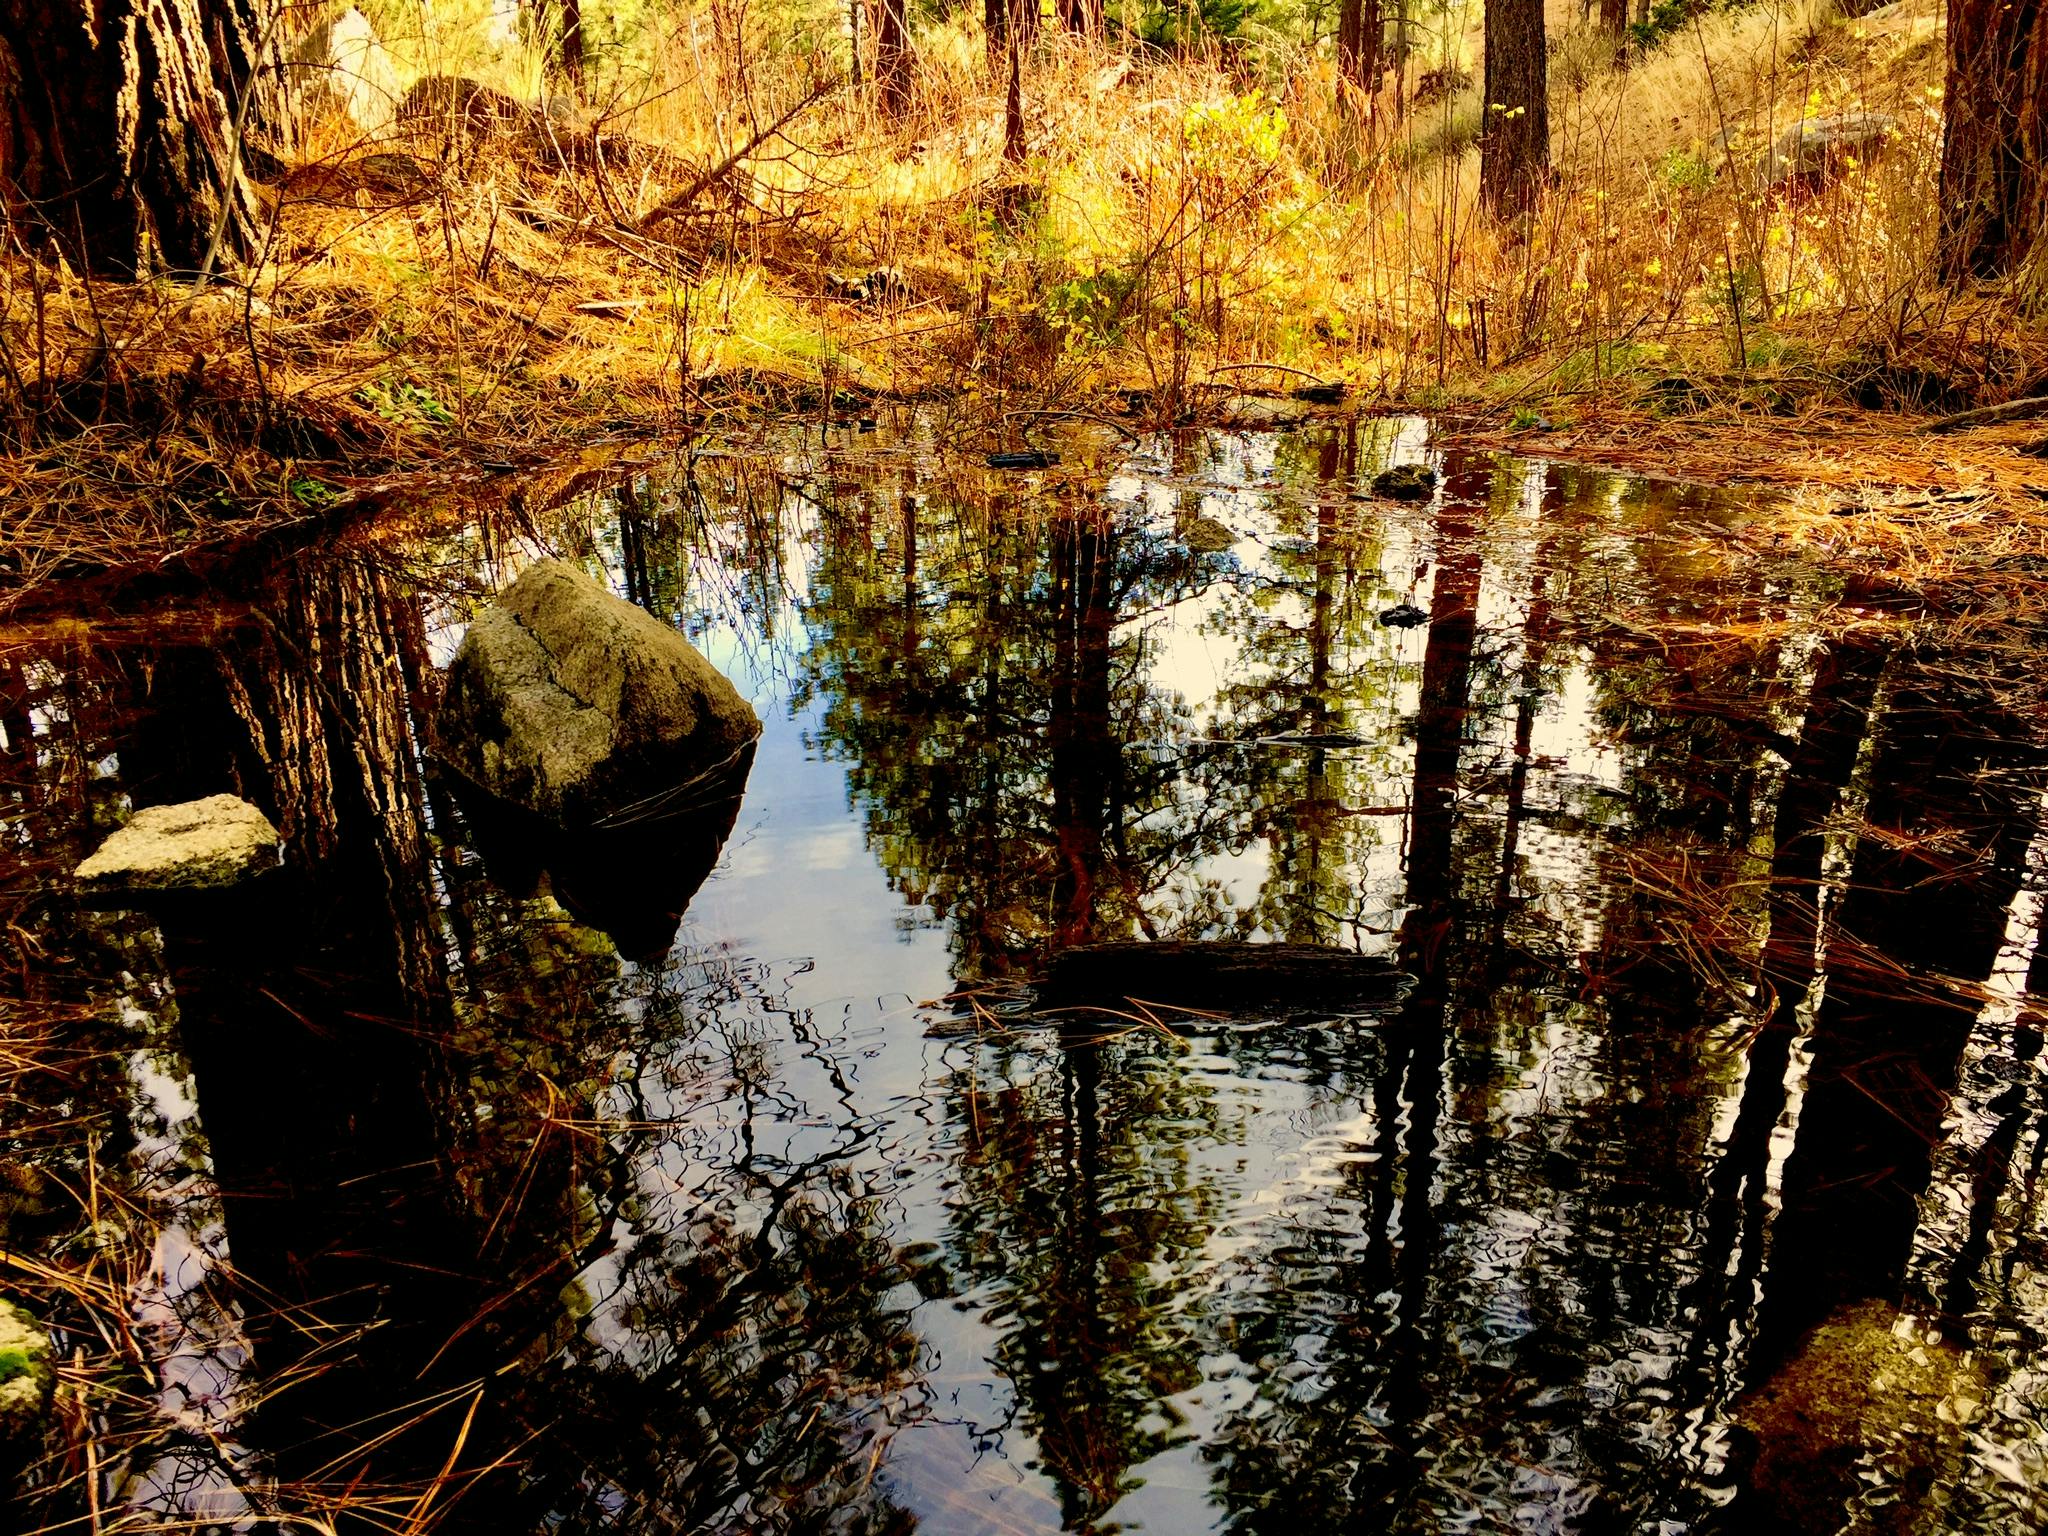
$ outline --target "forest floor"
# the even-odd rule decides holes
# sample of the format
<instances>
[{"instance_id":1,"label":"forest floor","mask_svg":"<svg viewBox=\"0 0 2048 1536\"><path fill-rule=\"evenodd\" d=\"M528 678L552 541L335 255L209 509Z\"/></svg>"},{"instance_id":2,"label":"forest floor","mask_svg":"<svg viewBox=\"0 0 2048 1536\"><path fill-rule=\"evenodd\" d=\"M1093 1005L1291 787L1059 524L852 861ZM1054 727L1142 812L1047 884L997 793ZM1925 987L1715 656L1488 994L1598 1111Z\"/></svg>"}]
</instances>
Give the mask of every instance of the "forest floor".
<instances>
[{"instance_id":1,"label":"forest floor","mask_svg":"<svg viewBox=\"0 0 2048 1536\"><path fill-rule=\"evenodd\" d=\"M1805 489L1782 503L1789 538L1864 545L1873 519L1901 523L1887 547L1924 544L1957 517L1927 518L1930 495L2031 538L2048 478L2026 421L1932 433L1944 415L2048 392L2048 310L2022 282L1948 293L1929 281L1942 57L1935 0L1905 0L1854 20L1815 0L1703 16L1621 71L1607 42L1565 28L1552 47L1554 192L1538 217L1506 229L1477 210L1473 59L1459 52L1360 101L1315 52L1150 59L1051 36L1025 78L1027 155L1004 154L1004 103L973 35L922 34L920 116L882 125L859 91L823 84L765 35L714 68L682 61L564 127L496 81L459 112L401 114L376 134L328 118L263 175L276 220L263 262L209 283L91 281L53 258L0 260L0 341L15 411L1 422L0 610L41 601L68 574L180 563L268 527L322 523L418 496L536 494L628 442L728 435L777 419L854 420L916 405L958 452L1018 447L1050 420L1094 417L1130 431L1365 412L1428 414L1473 444L1703 483L1755 481ZM1792 126L1879 115L1881 137L1788 183L1770 147Z\"/></svg>"}]
</instances>

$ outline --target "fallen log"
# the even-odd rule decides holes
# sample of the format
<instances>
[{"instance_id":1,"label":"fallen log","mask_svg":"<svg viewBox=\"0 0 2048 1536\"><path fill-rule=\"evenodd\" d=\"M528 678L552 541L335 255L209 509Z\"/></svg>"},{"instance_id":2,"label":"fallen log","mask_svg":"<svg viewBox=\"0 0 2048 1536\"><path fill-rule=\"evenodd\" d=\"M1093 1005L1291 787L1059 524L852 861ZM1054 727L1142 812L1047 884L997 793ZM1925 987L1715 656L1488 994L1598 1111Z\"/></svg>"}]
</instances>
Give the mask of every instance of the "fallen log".
<instances>
[{"instance_id":1,"label":"fallen log","mask_svg":"<svg viewBox=\"0 0 2048 1536\"><path fill-rule=\"evenodd\" d=\"M1038 1007L1049 1010L1096 1009L1130 1011L1138 1004L1207 1012L1348 1013L1383 1011L1398 1005L1413 986L1413 978L1385 959L1331 946L1207 941L1153 942L1132 941L1080 945L1055 954L1037 991Z\"/></svg>"}]
</instances>

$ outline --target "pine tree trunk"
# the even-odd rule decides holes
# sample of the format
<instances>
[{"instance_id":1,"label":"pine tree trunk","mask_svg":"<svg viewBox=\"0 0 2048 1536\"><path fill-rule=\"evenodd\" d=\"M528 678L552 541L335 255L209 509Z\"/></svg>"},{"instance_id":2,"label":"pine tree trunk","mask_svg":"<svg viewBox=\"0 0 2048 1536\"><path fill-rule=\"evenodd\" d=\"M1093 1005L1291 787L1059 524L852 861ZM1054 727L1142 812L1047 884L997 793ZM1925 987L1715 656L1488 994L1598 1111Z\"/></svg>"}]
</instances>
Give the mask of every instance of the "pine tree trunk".
<instances>
[{"instance_id":1,"label":"pine tree trunk","mask_svg":"<svg viewBox=\"0 0 2048 1536\"><path fill-rule=\"evenodd\" d=\"M1105 27L1104 0L1056 0L1056 13L1062 29L1080 36L1101 36Z\"/></svg>"},{"instance_id":2,"label":"pine tree trunk","mask_svg":"<svg viewBox=\"0 0 2048 1536\"><path fill-rule=\"evenodd\" d=\"M1618 67L1626 64L1628 35L1628 0L1599 0L1599 25L1601 33L1612 41L1614 52L1614 61Z\"/></svg>"},{"instance_id":3,"label":"pine tree trunk","mask_svg":"<svg viewBox=\"0 0 2048 1536\"><path fill-rule=\"evenodd\" d=\"M889 118L899 118L909 110L911 99L911 80L912 58L906 36L905 0L877 0L874 16L876 74L882 111Z\"/></svg>"},{"instance_id":4,"label":"pine tree trunk","mask_svg":"<svg viewBox=\"0 0 2048 1536\"><path fill-rule=\"evenodd\" d=\"M1339 77L1368 92L1377 91L1381 69L1383 23L1379 0L1341 0L1337 44Z\"/></svg>"},{"instance_id":5,"label":"pine tree trunk","mask_svg":"<svg viewBox=\"0 0 2048 1536\"><path fill-rule=\"evenodd\" d=\"M984 27L989 61L993 64L1001 60L1012 36L1023 49L1029 49L1039 35L1039 0L984 0ZM1099 15L1100 0L1082 0L1095 6Z\"/></svg>"},{"instance_id":6,"label":"pine tree trunk","mask_svg":"<svg viewBox=\"0 0 2048 1536\"><path fill-rule=\"evenodd\" d=\"M1485 51L1485 92L1482 125L1480 187L1481 203L1498 217L1514 217L1532 209L1549 174L1549 136L1547 106L1547 60L1543 0L1486 0L1484 11Z\"/></svg>"},{"instance_id":7,"label":"pine tree trunk","mask_svg":"<svg viewBox=\"0 0 2048 1536\"><path fill-rule=\"evenodd\" d=\"M1939 263L1944 279L1952 282L2008 274L2024 261L2048 222L2048 19L2044 19L2042 0L1950 0L1947 9L1948 65L1944 105L1945 133L1940 178Z\"/></svg>"},{"instance_id":8,"label":"pine tree trunk","mask_svg":"<svg viewBox=\"0 0 2048 1536\"><path fill-rule=\"evenodd\" d=\"M581 12L581 0L561 0L560 27L560 62L562 75L571 92L580 97L583 90L586 55Z\"/></svg>"},{"instance_id":9,"label":"pine tree trunk","mask_svg":"<svg viewBox=\"0 0 2048 1536\"><path fill-rule=\"evenodd\" d=\"M52 235L78 263L98 274L143 275L159 270L185 272L252 259L260 250L263 220L237 135L264 126L275 71L258 65L275 55L267 26L269 0L110 0L84 7L52 0L0 0L0 191L9 225L33 238Z\"/></svg>"}]
</instances>

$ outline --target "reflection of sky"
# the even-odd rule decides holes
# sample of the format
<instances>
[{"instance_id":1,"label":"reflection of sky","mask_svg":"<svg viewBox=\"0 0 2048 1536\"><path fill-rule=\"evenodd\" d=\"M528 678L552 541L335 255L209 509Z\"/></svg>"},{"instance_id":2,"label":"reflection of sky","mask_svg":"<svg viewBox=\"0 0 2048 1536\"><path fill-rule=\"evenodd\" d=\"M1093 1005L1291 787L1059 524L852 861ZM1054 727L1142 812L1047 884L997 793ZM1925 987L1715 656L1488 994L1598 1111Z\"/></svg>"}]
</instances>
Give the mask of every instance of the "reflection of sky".
<instances>
[{"instance_id":1,"label":"reflection of sky","mask_svg":"<svg viewBox=\"0 0 2048 1536\"><path fill-rule=\"evenodd\" d=\"M833 1040L854 1098L824 1112L841 1093L803 1053L777 1046L782 1085L821 1110L817 1128L786 1127L785 1155L817 1154L851 1113L889 1130L853 1162L887 1176L900 1239L944 1245L952 1226L957 1127L927 1111L949 1074L999 1070L977 1046L924 1041L916 1006L946 992L950 958L944 930L894 892L870 849L842 767L816 754L823 706L792 717L781 696L801 642L815 512L796 499L785 510L775 647L725 598L714 566L695 599L700 613L725 616L694 631L707 654L751 693L766 722L743 813L718 870L691 907L683 948L764 961L779 979L774 1008L794 1010ZM1130 1475L1142 1485L1115 1512L1128 1530L1206 1529L1218 1518L1201 1443L1255 1403L1259 1371L1201 1335L1209 1320L1265 1301L1275 1247L1314 1230L1326 1259L1360 1255L1373 1240L1346 1190L1377 1161L1375 1114L1358 1093L1323 1080L1289 1042L1275 1041L1252 1071L1227 1038L1193 1037L1164 1063L1212 1098L1226 1134L1179 1143L1174 1181L1209 1193L1215 1225L1198 1252L1165 1265L1156 1278L1217 1378L1161 1401L1156 1429L1174 1443ZM1056 1520L1057 1505L1016 1409L1015 1386L987 1369L1010 1325L1003 1282L916 1308L939 1411L897 1435L882 1474L928 1531L963 1530L962 1507L1032 1527ZM1516 931L1561 957L1594 948L1600 939L1600 816L1584 829L1559 819L1626 785L1627 765L1599 723L1600 683L1579 650L1548 656L1532 727ZM1164 533L1195 512L1228 525L1244 582L1270 590L1263 621L1305 627L1308 602L1275 559L1278 476L1270 438L1228 442L1189 475L1144 452L1106 484L1110 504ZM1511 1357L1541 1309L1573 1293L1555 1276L1540 1300L1521 1286L1585 1220L1558 1200L1539 1205L1478 1204L1447 1227L1443 1260L1477 1304L1459 1325L1475 1358ZM1607 1094L1596 1014L1542 1007L1495 1042L1506 1074L1490 1092L1489 1136L1543 1143ZM1413 771L1412 721L1428 632L1371 626L1339 638L1333 676L1372 679L1380 698L1369 711L1332 699L1372 744L1331 753L1348 804L1403 806ZM1226 618L1240 607L1235 586L1220 582L1141 618L1147 684L1188 703L1197 735L1227 728L1219 695L1259 679ZM1532 528L1541 516L1542 475L1531 471L1494 524L1479 593L1480 649L1509 683L1523 662ZM1434 563L1427 509L1376 509L1378 566L1358 575L1378 587L1369 608L1408 597L1427 608ZM1371 819L1337 883L1377 895L1378 922L1392 930L1405 880L1400 819ZM1519 688L1505 684L1465 724L1467 763L1501 774L1510 761ZM1609 1409L1670 1368L1670 1339L1651 1338L1586 1379L1588 1403ZM1272 847L1256 839L1204 857L1199 872L1245 904L1271 876ZM1054 1095L1056 1054L1027 1041L1006 1072L1019 1092ZM1524 1494L1574 1504L1580 1472L1524 1468ZM1498 826L1499 780L1460 792L1460 814L1469 826ZM1292 1394L1317 1393L1318 1333L1295 1339ZM1447 1156L1486 1156L1449 1098L1442 1108ZM1002 1456L975 1455L974 1436L1006 1422ZM1422 458L1427 443L1406 427L1392 447L1397 459ZM1112 1179L1105 1199L1146 1198L1141 1174L1126 1192ZM720 1119L718 1106L673 1104L674 1111ZM686 1187L688 1163L672 1165L660 1182Z\"/></svg>"},{"instance_id":2,"label":"reflection of sky","mask_svg":"<svg viewBox=\"0 0 2048 1536\"><path fill-rule=\"evenodd\" d=\"M683 620L695 641L753 700L765 723L738 823L665 968L626 969L622 1007L669 988L687 1001L683 1037L660 1042L639 1086L663 1128L635 1168L645 1229L685 1233L700 1203L722 1197L735 1219L761 1219L759 1194L731 1194L736 1163L777 1170L816 1158L875 1206L892 1242L947 1252L968 1220L1023 1224L1035 1199L1083 1222L1204 1202L1199 1241L1145 1252L1149 1313L1104 1322L1197 1367L1192 1384L1161 1382L1142 1406L1146 1453L1110 1518L1120 1529L1173 1533L1219 1526L1217 1448L1339 1392L1339 1354L1366 1360L1402 1327L1434 1329L1444 1355L1430 1364L1438 1461L1414 1496L1443 1500L1445 1527L1569 1529L1609 1473L1580 1436L1594 1423L1640 1449L1642 1468L1701 1453L1707 1410L1669 1398L1689 1338L1667 1312L1669 1292L1703 1262L1685 1213L1634 1187L1628 1116L1669 1093L1694 1174L1732 1127L1743 1041L1732 1027L1684 1042L1618 1039L1602 986L1583 968L1630 918L1614 859L1649 748L1619 741L1604 716L1616 694L1586 621L1641 601L1710 614L1720 595L1640 575L1662 508L1655 495L1595 476L1555 506L1541 465L1505 469L1482 522L1478 622L1455 786L1457 898L1497 921L1497 982L1470 982L1456 1017L1404 1035L1378 1021L1186 1030L1124 1041L1107 1055L1105 1102L1145 1114L1139 1079L1167 1080L1181 1096L1159 1119L1097 1127L1110 1148L1081 1210L1066 1057L1043 1031L995 1043L927 1038L953 977L947 925L891 886L841 763L820 751L828 699L796 709L823 514L808 496L785 496L765 560L713 506L695 532ZM1243 725L1230 691L1257 696L1271 662L1245 641L1261 625L1307 625L1301 566L1281 553L1316 527L1313 497L1331 497L1356 551L1361 622L1335 639L1333 705L1364 744L1327 751L1329 793L1356 816L1326 842L1329 887L1358 901L1358 944L1388 953L1407 901L1406 821L1427 630L1379 627L1370 615L1402 598L1429 608L1438 562L1432 509L1369 502L1358 485L1316 486L1279 437L1226 436L1193 455L1153 439L1111 464L1101 495L1163 540L1197 514L1231 529L1233 574L1166 608L1123 621L1152 691L1185 701L1197 737ZM1060 1524L1059 1494L1033 1433L1031 1384L997 1368L1030 1310L1008 1271L927 1299L896 1287L921 1339L925 1404L894 1439L876 1474L927 1535ZM2041 900L2031 888L2014 900L1996 993L1986 1002L1920 1241L1928 1265L1957 1245L1972 1158L1993 1132ZM1000 1099L1031 1127L1034 1162L973 1188L960 1106ZM1276 838L1205 852L1193 871L1245 912L1284 875ZM591 1339L631 1360L646 1349L616 1255L585 1272ZM1430 456L1426 427L1403 421L1364 447L1359 472ZM1534 656L1531 593L1537 576L1570 626ZM618 524L594 516L596 565L624 591ZM451 602L429 614L433 658L450 656L468 611ZM1794 637L1779 664L1794 693L1811 677L1812 642ZM1381 1091L1417 1032L1440 1057ZM2017 1440L1985 1454L2029 1477L2048 1462ZM473 590L507 580L539 547L515 543ZM1430 1243L1416 1294L1400 1293L1407 1243ZM1510 790L1519 710L1530 709L1526 779ZM1563 1432L1511 1421L1523 1407L1577 1418ZM2018 1380L2007 1415L2016 1420L2048 1385ZM1439 1229L1403 1230L1418 1186ZM1543 569L1539 550L1564 530L1580 541ZM1796 1084L1770 1176L1782 1165L1799 1105ZM1282 1336L1240 1350L1240 1339L1278 1318ZM767 598L731 574L769 568ZM1679 1410L1700 1415L1688 1442L1672 1428ZM1359 1401L1354 1438L1385 1409ZM1376 1254L1388 1292L1362 1290ZM1399 1161L1427 1124L1420 1167ZM2025 1232L1999 1231L2000 1253L2019 1252ZM1528 1365L1547 1335L1558 1363ZM1397 1197L1374 1214L1376 1180ZM1152 894L1168 918L1178 888Z\"/></svg>"}]
</instances>

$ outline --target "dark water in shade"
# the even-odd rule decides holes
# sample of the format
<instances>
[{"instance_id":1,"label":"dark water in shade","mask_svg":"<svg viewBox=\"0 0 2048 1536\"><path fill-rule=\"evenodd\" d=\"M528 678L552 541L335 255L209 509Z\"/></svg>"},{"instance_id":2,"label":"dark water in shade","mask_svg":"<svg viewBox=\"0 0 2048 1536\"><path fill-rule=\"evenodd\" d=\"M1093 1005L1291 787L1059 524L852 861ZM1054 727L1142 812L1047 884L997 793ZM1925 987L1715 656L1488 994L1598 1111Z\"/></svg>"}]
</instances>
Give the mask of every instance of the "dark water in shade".
<instances>
[{"instance_id":1,"label":"dark water in shade","mask_svg":"<svg viewBox=\"0 0 2048 1536\"><path fill-rule=\"evenodd\" d=\"M17 633L0 650L15 990L100 1015L75 1101L97 1143L30 1150L68 1178L88 1155L163 1228L131 1310L159 1382L103 1498L231 1525L346 1497L362 1527L803 1532L2037 1530L2048 1515L2038 933L2045 848L2036 637L1942 622L1747 537L1743 499L1502 458L1440 455L1420 422L1320 433L1073 441L1053 474L998 476L930 439L814 435L626 474L557 508L475 518L429 508L411 529L254 571L150 623ZM478 604L538 552L568 556L685 631L752 696L767 723L736 825L671 944L533 873L541 850L484 848L426 754L439 673ZM1007 1012L1048 956L1077 941L1137 937L1319 942L1382 956L1416 978L1399 1006L1363 1018L1252 1014L1041 1029ZM41 889L135 806L227 790L258 800L287 833L289 880L232 912L84 913ZM1802 1453L1746 1407L1818 1324L1878 1314L1946 1383L1913 1417L1878 1395ZM1365 495L1375 469L1425 458L1444 470L1435 500L1408 508ZM689 879L687 857L653 838L622 865L614 895ZM1412 630L1377 621L1404 600L1429 616Z\"/></svg>"}]
</instances>

